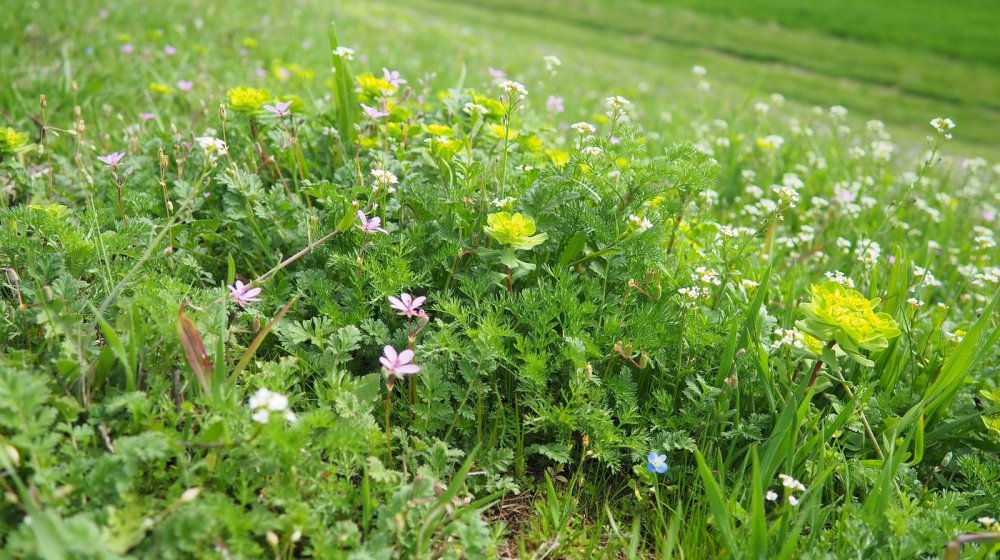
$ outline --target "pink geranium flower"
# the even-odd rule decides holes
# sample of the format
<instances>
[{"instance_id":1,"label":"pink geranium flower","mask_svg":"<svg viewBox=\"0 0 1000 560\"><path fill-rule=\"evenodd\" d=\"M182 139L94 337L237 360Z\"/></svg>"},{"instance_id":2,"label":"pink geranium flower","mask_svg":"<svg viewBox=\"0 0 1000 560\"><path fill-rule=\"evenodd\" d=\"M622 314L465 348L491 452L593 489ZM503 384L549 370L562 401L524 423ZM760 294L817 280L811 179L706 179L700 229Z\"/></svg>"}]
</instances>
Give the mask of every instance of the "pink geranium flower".
<instances>
[{"instance_id":1,"label":"pink geranium flower","mask_svg":"<svg viewBox=\"0 0 1000 560\"><path fill-rule=\"evenodd\" d=\"M249 285L237 280L234 285L229 287L231 294L231 299L237 303L241 308L252 302L261 301L259 297L255 297L261 292L261 288Z\"/></svg>"},{"instance_id":2,"label":"pink geranium flower","mask_svg":"<svg viewBox=\"0 0 1000 560\"><path fill-rule=\"evenodd\" d=\"M383 367L383 371L386 376L392 378L400 379L405 375L410 375L420 372L420 367L412 363L415 356L414 350L407 349L397 353L396 349L390 345L386 345L383 350L384 354L379 360Z\"/></svg>"},{"instance_id":3,"label":"pink geranium flower","mask_svg":"<svg viewBox=\"0 0 1000 560\"><path fill-rule=\"evenodd\" d=\"M290 111L288 109L292 103L292 100L287 102L277 102L273 105L267 104L263 105L263 109L271 113L280 118L281 118L290 114Z\"/></svg>"},{"instance_id":4,"label":"pink geranium flower","mask_svg":"<svg viewBox=\"0 0 1000 560\"><path fill-rule=\"evenodd\" d=\"M376 120L380 118L386 117L390 114L386 111L383 111L369 106L363 103L361 105L366 117L372 120Z\"/></svg>"},{"instance_id":5,"label":"pink geranium flower","mask_svg":"<svg viewBox=\"0 0 1000 560\"><path fill-rule=\"evenodd\" d=\"M110 154L103 156L98 156L99 160L104 163L108 166L113 168L117 168L127 153L123 151L121 152L114 152Z\"/></svg>"},{"instance_id":6,"label":"pink geranium flower","mask_svg":"<svg viewBox=\"0 0 1000 560\"><path fill-rule=\"evenodd\" d=\"M362 231L368 234L375 234L376 232L389 233L381 227L381 220L378 216L370 218L369 220L362 210L358 210L357 215L359 219Z\"/></svg>"},{"instance_id":7,"label":"pink geranium flower","mask_svg":"<svg viewBox=\"0 0 1000 560\"><path fill-rule=\"evenodd\" d=\"M388 296L391 307L396 310L398 315L409 317L418 317L420 313L420 307L427 298L424 296L414 298L411 294L406 293L402 293L399 298L392 296Z\"/></svg>"}]
</instances>

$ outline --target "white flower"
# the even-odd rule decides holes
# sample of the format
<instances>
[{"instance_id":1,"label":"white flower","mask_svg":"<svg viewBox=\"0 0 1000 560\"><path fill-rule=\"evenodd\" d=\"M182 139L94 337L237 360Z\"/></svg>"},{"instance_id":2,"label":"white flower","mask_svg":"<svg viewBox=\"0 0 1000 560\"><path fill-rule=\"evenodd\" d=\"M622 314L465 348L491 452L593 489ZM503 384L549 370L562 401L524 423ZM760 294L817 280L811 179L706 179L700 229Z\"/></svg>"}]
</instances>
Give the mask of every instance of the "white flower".
<instances>
[{"instance_id":1,"label":"white flower","mask_svg":"<svg viewBox=\"0 0 1000 560\"><path fill-rule=\"evenodd\" d=\"M851 289L855 288L855 284L853 280L845 275L840 270L833 270L835 271L825 273L825 277L829 280L836 282L843 286Z\"/></svg>"},{"instance_id":2,"label":"white flower","mask_svg":"<svg viewBox=\"0 0 1000 560\"><path fill-rule=\"evenodd\" d=\"M598 157L603 153L603 149L597 146L587 146L581 150L581 153L593 157Z\"/></svg>"},{"instance_id":3,"label":"white flower","mask_svg":"<svg viewBox=\"0 0 1000 560\"><path fill-rule=\"evenodd\" d=\"M789 494L787 500L788 498L788 503L793 506L795 506L799 505L799 500L794 495L790 494Z\"/></svg>"},{"instance_id":4,"label":"white flower","mask_svg":"<svg viewBox=\"0 0 1000 560\"><path fill-rule=\"evenodd\" d=\"M571 125L571 126L577 133L583 136L587 136L595 133L597 129L595 126L589 123L580 121Z\"/></svg>"},{"instance_id":5,"label":"white flower","mask_svg":"<svg viewBox=\"0 0 1000 560\"><path fill-rule=\"evenodd\" d=\"M501 208L509 206L516 202L516 199L512 197L506 197L502 199L494 198L491 202L495 207Z\"/></svg>"},{"instance_id":6,"label":"white flower","mask_svg":"<svg viewBox=\"0 0 1000 560\"><path fill-rule=\"evenodd\" d=\"M796 490L804 492L806 491L806 487L800 482L794 478L790 476L783 474L779 474L778 477L782 482L783 486L792 490Z\"/></svg>"},{"instance_id":7,"label":"white flower","mask_svg":"<svg viewBox=\"0 0 1000 560\"><path fill-rule=\"evenodd\" d=\"M630 215L629 220L636 228L636 233L641 233L647 230L653 226L649 219L645 217L640 218L635 215Z\"/></svg>"},{"instance_id":8,"label":"white flower","mask_svg":"<svg viewBox=\"0 0 1000 560\"><path fill-rule=\"evenodd\" d=\"M978 518L977 521L986 526L991 526L997 522L995 518L987 516L985 516Z\"/></svg>"},{"instance_id":9,"label":"white flower","mask_svg":"<svg viewBox=\"0 0 1000 560\"><path fill-rule=\"evenodd\" d=\"M915 298L907 298L907 303L915 308L917 308L921 307L925 305L925 302L917 299Z\"/></svg>"},{"instance_id":10,"label":"white flower","mask_svg":"<svg viewBox=\"0 0 1000 560\"><path fill-rule=\"evenodd\" d=\"M843 119L848 114L848 110L844 107L839 105L835 105L829 108L830 115L836 119Z\"/></svg>"},{"instance_id":11,"label":"white flower","mask_svg":"<svg viewBox=\"0 0 1000 560\"><path fill-rule=\"evenodd\" d=\"M519 99L527 96L528 92L524 85L518 82L510 80L505 80L500 83L501 90L502 88L505 93L513 99Z\"/></svg>"},{"instance_id":12,"label":"white flower","mask_svg":"<svg viewBox=\"0 0 1000 560\"><path fill-rule=\"evenodd\" d=\"M707 70L704 66L698 65L694 65L691 69L692 74L696 76L702 77L707 74Z\"/></svg>"},{"instance_id":13,"label":"white flower","mask_svg":"<svg viewBox=\"0 0 1000 560\"><path fill-rule=\"evenodd\" d=\"M294 423L297 419L294 414L288 408L289 402L287 396L273 392L267 389L261 388L249 399L248 403L249 407L253 410L252 419L259 423L265 424L269 422L272 412L277 413L282 413L283 417L290 422Z\"/></svg>"},{"instance_id":14,"label":"white flower","mask_svg":"<svg viewBox=\"0 0 1000 560\"><path fill-rule=\"evenodd\" d=\"M338 46L334 51L333 49L332 54L346 61L350 61L353 60L354 50L350 48L342 46Z\"/></svg>"},{"instance_id":15,"label":"white flower","mask_svg":"<svg viewBox=\"0 0 1000 560\"><path fill-rule=\"evenodd\" d=\"M789 329L777 328L774 333L776 339L771 346L772 349L777 349L783 346L787 346L802 349L804 346L804 337L802 333L794 329Z\"/></svg>"},{"instance_id":16,"label":"white flower","mask_svg":"<svg viewBox=\"0 0 1000 560\"><path fill-rule=\"evenodd\" d=\"M632 104L629 100L621 96L616 95L606 98L606 102L609 108L613 113L622 109L626 106Z\"/></svg>"},{"instance_id":17,"label":"white flower","mask_svg":"<svg viewBox=\"0 0 1000 560\"><path fill-rule=\"evenodd\" d=\"M474 103L466 103L463 109L466 114L473 115L484 115L488 113L488 109L484 106L480 104Z\"/></svg>"},{"instance_id":18,"label":"white flower","mask_svg":"<svg viewBox=\"0 0 1000 560\"><path fill-rule=\"evenodd\" d=\"M392 185L398 184L398 178L390 171L382 169L372 169L370 174L374 177L373 191L377 191L380 187L387 186L387 192L392 193L396 192Z\"/></svg>"},{"instance_id":19,"label":"white flower","mask_svg":"<svg viewBox=\"0 0 1000 560\"><path fill-rule=\"evenodd\" d=\"M775 502L778 498L778 494L771 490L768 490L765 494L765 500Z\"/></svg>"},{"instance_id":20,"label":"white flower","mask_svg":"<svg viewBox=\"0 0 1000 560\"><path fill-rule=\"evenodd\" d=\"M195 138L196 143L204 150L210 163L214 164L219 156L223 156L227 154L228 150L225 142L220 139L210 136L204 136Z\"/></svg>"},{"instance_id":21,"label":"white flower","mask_svg":"<svg viewBox=\"0 0 1000 560\"><path fill-rule=\"evenodd\" d=\"M543 57L543 61L544 61L547 71L554 73L557 67L561 66L561 60L557 57L553 55L548 55Z\"/></svg>"},{"instance_id":22,"label":"white flower","mask_svg":"<svg viewBox=\"0 0 1000 560\"><path fill-rule=\"evenodd\" d=\"M197 487L193 487L184 491L180 497L180 501L183 503L189 503L195 500L201 492L201 488Z\"/></svg>"},{"instance_id":23,"label":"white flower","mask_svg":"<svg viewBox=\"0 0 1000 560\"><path fill-rule=\"evenodd\" d=\"M930 121L931 126L935 128L939 133L946 133L951 130L955 128L955 123L950 118L946 118L938 117ZM951 135L946 135L949 137Z\"/></svg>"}]
</instances>

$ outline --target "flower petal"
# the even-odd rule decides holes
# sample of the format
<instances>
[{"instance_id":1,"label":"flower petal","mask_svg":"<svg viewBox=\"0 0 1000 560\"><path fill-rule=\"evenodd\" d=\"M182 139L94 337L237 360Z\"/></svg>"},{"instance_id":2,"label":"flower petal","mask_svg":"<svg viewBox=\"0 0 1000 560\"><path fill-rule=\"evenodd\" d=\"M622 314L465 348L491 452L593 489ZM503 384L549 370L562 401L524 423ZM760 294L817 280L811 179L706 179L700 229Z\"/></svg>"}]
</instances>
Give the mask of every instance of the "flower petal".
<instances>
[{"instance_id":1,"label":"flower petal","mask_svg":"<svg viewBox=\"0 0 1000 560\"><path fill-rule=\"evenodd\" d=\"M398 363L403 364L411 363L415 355L414 350L406 349L399 353L398 358Z\"/></svg>"}]
</instances>

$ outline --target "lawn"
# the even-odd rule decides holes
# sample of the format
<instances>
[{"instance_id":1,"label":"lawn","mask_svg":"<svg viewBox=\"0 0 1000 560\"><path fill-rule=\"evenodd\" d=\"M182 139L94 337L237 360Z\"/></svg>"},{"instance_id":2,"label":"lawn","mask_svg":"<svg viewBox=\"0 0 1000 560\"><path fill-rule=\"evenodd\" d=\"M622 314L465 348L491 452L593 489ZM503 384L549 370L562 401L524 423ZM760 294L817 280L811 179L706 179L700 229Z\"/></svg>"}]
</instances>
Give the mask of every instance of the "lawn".
<instances>
[{"instance_id":1,"label":"lawn","mask_svg":"<svg viewBox=\"0 0 1000 560\"><path fill-rule=\"evenodd\" d=\"M1000 11L983 2L908 2L908 9L846 0L820 4L663 0L428 0L328 3L317 0L40 2L22 6L2 1L0 64L0 401L0 557L55 558L990 558L1000 550L1000 256L997 248L1000 168L1000 63L990 41Z\"/></svg>"}]
</instances>

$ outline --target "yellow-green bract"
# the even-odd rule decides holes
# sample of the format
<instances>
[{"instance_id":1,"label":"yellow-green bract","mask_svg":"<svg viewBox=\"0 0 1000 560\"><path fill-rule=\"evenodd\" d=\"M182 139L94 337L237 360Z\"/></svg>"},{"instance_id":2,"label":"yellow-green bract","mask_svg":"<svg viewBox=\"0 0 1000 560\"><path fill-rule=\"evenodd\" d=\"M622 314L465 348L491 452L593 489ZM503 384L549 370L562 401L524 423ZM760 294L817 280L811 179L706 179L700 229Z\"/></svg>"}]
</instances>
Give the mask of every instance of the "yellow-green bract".
<instances>
[{"instance_id":1,"label":"yellow-green bract","mask_svg":"<svg viewBox=\"0 0 1000 560\"><path fill-rule=\"evenodd\" d=\"M497 242L515 249L530 249L546 240L548 236L544 232L534 236L536 229L536 225L533 219L520 213L497 212L487 216L487 225L483 230Z\"/></svg>"},{"instance_id":2,"label":"yellow-green bract","mask_svg":"<svg viewBox=\"0 0 1000 560\"><path fill-rule=\"evenodd\" d=\"M847 288L836 282L828 281L810 288L812 298L810 302L800 304L800 309L806 318L795 323L799 329L825 342L836 341L837 345L854 360L864 365L871 366L872 362L860 354L860 350L881 351L888 347L888 340L901 335L896 322L888 313L874 311L875 306L879 303L880 299L869 300L856 290Z\"/></svg>"}]
</instances>

